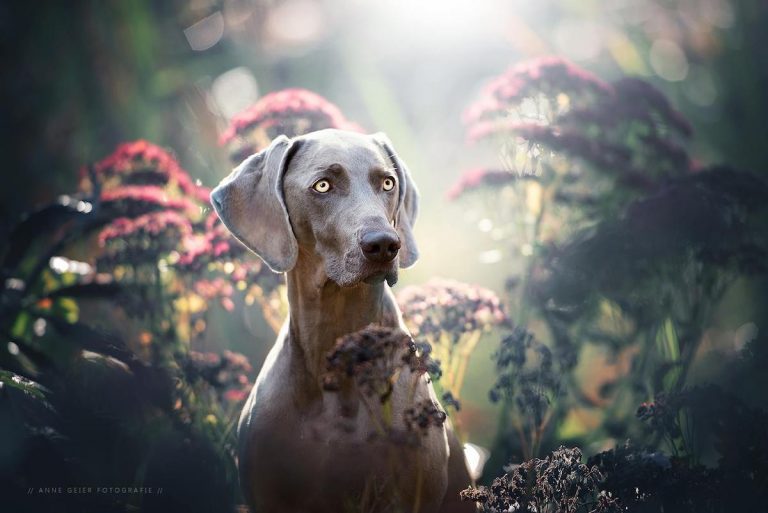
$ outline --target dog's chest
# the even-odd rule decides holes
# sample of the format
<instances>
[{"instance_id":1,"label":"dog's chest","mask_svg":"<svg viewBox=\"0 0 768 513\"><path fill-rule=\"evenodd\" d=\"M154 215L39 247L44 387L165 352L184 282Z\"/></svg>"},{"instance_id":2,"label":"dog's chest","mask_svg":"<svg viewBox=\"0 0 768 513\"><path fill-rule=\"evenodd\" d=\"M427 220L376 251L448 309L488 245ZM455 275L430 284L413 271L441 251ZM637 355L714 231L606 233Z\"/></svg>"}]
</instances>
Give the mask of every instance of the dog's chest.
<instances>
[{"instance_id":1,"label":"dog's chest","mask_svg":"<svg viewBox=\"0 0 768 513\"><path fill-rule=\"evenodd\" d=\"M287 388L276 390L267 387L253 393L247 405L249 421L241 433L241 476L257 501L277 509L311 511L343 511L344 504L374 501L378 494L396 495L406 503L413 501L417 488L421 490L423 503L439 502L445 489L445 478L443 471L448 458L444 430L438 428L414 441L390 436L390 427L398 423L398 419L392 418L388 427L378 415L371 415L370 405L358 403L352 407L335 394L326 393L320 402L301 410L295 408Z\"/></svg>"}]
</instances>

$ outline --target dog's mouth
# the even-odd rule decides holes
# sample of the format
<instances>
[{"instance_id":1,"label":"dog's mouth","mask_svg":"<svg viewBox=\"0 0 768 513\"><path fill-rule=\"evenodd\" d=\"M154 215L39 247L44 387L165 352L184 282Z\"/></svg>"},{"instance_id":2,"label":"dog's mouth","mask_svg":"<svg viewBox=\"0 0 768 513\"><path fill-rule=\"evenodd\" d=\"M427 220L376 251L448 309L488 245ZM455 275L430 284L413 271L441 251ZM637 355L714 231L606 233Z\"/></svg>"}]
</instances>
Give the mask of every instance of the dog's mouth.
<instances>
[{"instance_id":1,"label":"dog's mouth","mask_svg":"<svg viewBox=\"0 0 768 513\"><path fill-rule=\"evenodd\" d=\"M377 271L369 275L362 280L365 283L369 285L375 285L380 283L386 280L387 284L391 287L396 283L398 279L398 275L396 269L386 271Z\"/></svg>"},{"instance_id":2,"label":"dog's mouth","mask_svg":"<svg viewBox=\"0 0 768 513\"><path fill-rule=\"evenodd\" d=\"M386 281L389 286L393 286L398 280L398 267L395 265L388 265L386 266L374 266L367 268L359 269L354 273L349 273L340 280L334 280L339 285L343 287L354 287L363 284L374 286Z\"/></svg>"},{"instance_id":3,"label":"dog's mouth","mask_svg":"<svg viewBox=\"0 0 768 513\"><path fill-rule=\"evenodd\" d=\"M371 285L381 284L385 280L389 286L393 286L398 281L398 258L388 263L380 263L364 262L360 271L360 277L359 281Z\"/></svg>"},{"instance_id":4,"label":"dog's mouth","mask_svg":"<svg viewBox=\"0 0 768 513\"><path fill-rule=\"evenodd\" d=\"M380 263L366 261L359 252L352 251L345 254L342 259L332 259L326 260L326 270L328 278L341 287L354 287L363 284L371 286L380 284L385 281L392 287L398 280L398 261L397 257L392 262Z\"/></svg>"}]
</instances>

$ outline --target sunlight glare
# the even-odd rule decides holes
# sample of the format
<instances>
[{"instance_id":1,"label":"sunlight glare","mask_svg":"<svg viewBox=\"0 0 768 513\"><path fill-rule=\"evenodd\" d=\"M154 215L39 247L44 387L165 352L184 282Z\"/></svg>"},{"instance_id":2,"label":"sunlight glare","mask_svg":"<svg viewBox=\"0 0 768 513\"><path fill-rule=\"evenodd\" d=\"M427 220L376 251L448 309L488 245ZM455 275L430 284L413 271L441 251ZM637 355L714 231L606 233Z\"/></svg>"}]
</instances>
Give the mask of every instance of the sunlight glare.
<instances>
[{"instance_id":1,"label":"sunlight glare","mask_svg":"<svg viewBox=\"0 0 768 513\"><path fill-rule=\"evenodd\" d=\"M467 465L470 475L473 480L477 480L482 474L484 466L490 455L488 450L475 444L469 443L464 443L464 453Z\"/></svg>"}]
</instances>

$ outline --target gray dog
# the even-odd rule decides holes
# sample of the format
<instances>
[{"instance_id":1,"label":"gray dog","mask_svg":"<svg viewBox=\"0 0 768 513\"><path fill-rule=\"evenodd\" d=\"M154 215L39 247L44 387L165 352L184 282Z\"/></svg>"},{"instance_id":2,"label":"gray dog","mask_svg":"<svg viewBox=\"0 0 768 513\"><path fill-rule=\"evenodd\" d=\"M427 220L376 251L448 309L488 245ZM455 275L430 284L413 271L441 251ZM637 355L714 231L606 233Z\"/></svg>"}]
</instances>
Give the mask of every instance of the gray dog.
<instances>
[{"instance_id":1,"label":"gray dog","mask_svg":"<svg viewBox=\"0 0 768 513\"><path fill-rule=\"evenodd\" d=\"M403 329L402 318L388 285L396 283L399 267L409 267L419 258L412 231L418 208L418 192L408 171L383 134L371 136L337 130L323 130L295 138L277 137L267 149L248 158L215 188L211 195L213 206L227 228L274 271L287 273L289 315L261 370L243 410L238 427L240 480L247 502L257 513L367 512L472 512L476 507L459 501L458 492L470 484L462 448L449 425L430 429L416 447L403 445L393 449L391 443L370 439L376 428L366 408L343 408L337 394L324 391L321 382L327 355L338 338L372 324ZM403 410L408 403L429 398L438 403L428 379L419 379L414 398L409 396L408 376L400 376L392 395L393 425L403 425ZM397 496L396 507L385 494Z\"/></svg>"}]
</instances>

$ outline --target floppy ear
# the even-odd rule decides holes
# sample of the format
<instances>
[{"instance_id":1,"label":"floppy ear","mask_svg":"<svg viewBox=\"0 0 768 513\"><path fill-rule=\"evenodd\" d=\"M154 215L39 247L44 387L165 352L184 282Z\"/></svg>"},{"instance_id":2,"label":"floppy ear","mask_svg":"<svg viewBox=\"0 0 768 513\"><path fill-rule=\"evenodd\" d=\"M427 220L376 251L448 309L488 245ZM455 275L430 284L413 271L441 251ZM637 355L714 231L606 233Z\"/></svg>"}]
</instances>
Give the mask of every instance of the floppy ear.
<instances>
[{"instance_id":1,"label":"floppy ear","mask_svg":"<svg viewBox=\"0 0 768 513\"><path fill-rule=\"evenodd\" d=\"M283 193L282 181L290 158L298 144L282 135L272 141L268 148L247 158L225 178L218 185L211 193L211 201L216 212L223 223L238 240L255 253L275 272L285 272L291 269L295 264L298 253L298 245L290 224Z\"/></svg>"},{"instance_id":2,"label":"floppy ear","mask_svg":"<svg viewBox=\"0 0 768 513\"><path fill-rule=\"evenodd\" d=\"M395 226L402 244L399 254L400 267L406 268L412 266L417 260L419 255L412 231L417 217L419 204L419 193L407 167L394 150L392 144L384 133L380 132L372 136L374 140L382 149L394 167L398 177L399 189L398 207L395 219Z\"/></svg>"}]
</instances>

